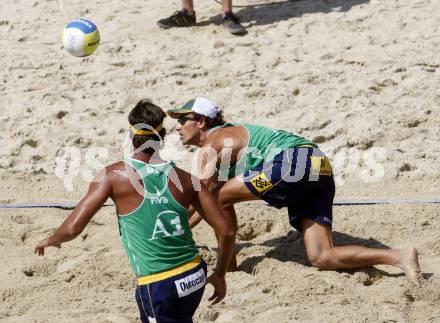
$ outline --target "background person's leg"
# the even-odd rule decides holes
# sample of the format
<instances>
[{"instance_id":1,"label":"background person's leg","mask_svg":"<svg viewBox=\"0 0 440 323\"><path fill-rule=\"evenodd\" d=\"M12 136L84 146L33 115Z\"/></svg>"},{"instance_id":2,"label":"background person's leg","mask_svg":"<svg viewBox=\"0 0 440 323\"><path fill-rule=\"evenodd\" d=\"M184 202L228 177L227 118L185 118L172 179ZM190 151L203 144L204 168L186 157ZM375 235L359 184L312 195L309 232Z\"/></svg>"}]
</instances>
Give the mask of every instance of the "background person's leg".
<instances>
[{"instance_id":1,"label":"background person's leg","mask_svg":"<svg viewBox=\"0 0 440 323\"><path fill-rule=\"evenodd\" d=\"M222 0L223 17L222 22L225 27L229 30L229 32L235 35L242 35L246 34L246 30L241 24L238 18L233 14L232 9L232 0Z\"/></svg>"},{"instance_id":2,"label":"background person's leg","mask_svg":"<svg viewBox=\"0 0 440 323\"><path fill-rule=\"evenodd\" d=\"M385 249L369 248L361 246L333 246L331 232L329 228L305 217L302 221L302 228L304 235L304 240L308 257L312 265L320 269L348 269L366 267L376 265L389 265L396 266L403 269L408 277L417 284L421 277L416 248L411 248L403 250L393 249Z\"/></svg>"},{"instance_id":3,"label":"background person's leg","mask_svg":"<svg viewBox=\"0 0 440 323\"><path fill-rule=\"evenodd\" d=\"M182 0L182 9L184 9L191 15L193 15L194 11L193 1L191 0Z\"/></svg>"},{"instance_id":4,"label":"background person's leg","mask_svg":"<svg viewBox=\"0 0 440 323\"><path fill-rule=\"evenodd\" d=\"M224 12L232 12L232 0L222 0L223 13ZM186 0L181 0L184 1Z\"/></svg>"},{"instance_id":5,"label":"background person's leg","mask_svg":"<svg viewBox=\"0 0 440 323\"><path fill-rule=\"evenodd\" d=\"M179 27L187 27L192 26L196 24L196 18L192 0L182 0L182 9L175 12L170 16L164 19L160 19L157 23L159 27L165 29Z\"/></svg>"}]
</instances>

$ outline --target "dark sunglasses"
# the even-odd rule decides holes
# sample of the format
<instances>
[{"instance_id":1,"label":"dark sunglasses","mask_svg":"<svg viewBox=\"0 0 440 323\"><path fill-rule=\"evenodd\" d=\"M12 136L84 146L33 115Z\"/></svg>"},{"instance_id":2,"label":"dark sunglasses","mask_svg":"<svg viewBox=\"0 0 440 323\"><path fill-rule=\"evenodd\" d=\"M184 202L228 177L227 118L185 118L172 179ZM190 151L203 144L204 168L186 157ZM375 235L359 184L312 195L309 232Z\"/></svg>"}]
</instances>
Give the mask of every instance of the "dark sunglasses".
<instances>
[{"instance_id":1,"label":"dark sunglasses","mask_svg":"<svg viewBox=\"0 0 440 323\"><path fill-rule=\"evenodd\" d=\"M191 118L183 116L184 117L180 117L177 121L180 125L184 125L188 120L193 121L198 120L195 118Z\"/></svg>"}]
</instances>

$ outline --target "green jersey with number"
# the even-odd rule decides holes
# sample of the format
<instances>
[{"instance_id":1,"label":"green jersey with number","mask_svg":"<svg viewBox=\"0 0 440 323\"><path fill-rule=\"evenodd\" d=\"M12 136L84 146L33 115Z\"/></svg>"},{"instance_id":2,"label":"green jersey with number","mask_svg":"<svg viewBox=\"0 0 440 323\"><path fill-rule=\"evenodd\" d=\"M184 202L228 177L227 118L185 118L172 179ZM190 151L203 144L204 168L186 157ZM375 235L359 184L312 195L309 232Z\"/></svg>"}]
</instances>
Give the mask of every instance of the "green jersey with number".
<instances>
[{"instance_id":1,"label":"green jersey with number","mask_svg":"<svg viewBox=\"0 0 440 323\"><path fill-rule=\"evenodd\" d=\"M138 276L145 276L165 271L185 263L195 258L198 254L188 222L188 210L175 200L168 188L168 180L170 171L174 169L174 163L170 162L159 164L147 164L135 159L129 158L124 161L137 171L143 182L143 188L139 182L133 183L135 188L143 191L144 197L143 201L137 209L128 214L118 215L119 233L133 271Z\"/></svg>"},{"instance_id":2,"label":"green jersey with number","mask_svg":"<svg viewBox=\"0 0 440 323\"><path fill-rule=\"evenodd\" d=\"M223 181L232 178L264 163L272 161L279 153L286 149L304 145L309 145L314 147L318 147L315 143L302 137L283 130L278 130L267 127L245 123L241 124L226 123L225 125L210 129L210 132L222 127L241 126L247 130L249 139L247 146L239 153L237 163L234 165L224 165L220 164L219 173L219 180Z\"/></svg>"}]
</instances>

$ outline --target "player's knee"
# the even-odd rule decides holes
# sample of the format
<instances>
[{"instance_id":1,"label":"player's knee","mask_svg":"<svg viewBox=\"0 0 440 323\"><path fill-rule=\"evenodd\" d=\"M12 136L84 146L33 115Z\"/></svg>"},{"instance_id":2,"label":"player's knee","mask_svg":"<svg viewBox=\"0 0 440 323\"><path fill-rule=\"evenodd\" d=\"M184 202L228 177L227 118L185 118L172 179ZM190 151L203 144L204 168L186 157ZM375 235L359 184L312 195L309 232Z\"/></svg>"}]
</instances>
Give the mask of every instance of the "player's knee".
<instances>
[{"instance_id":1,"label":"player's knee","mask_svg":"<svg viewBox=\"0 0 440 323\"><path fill-rule=\"evenodd\" d=\"M232 224L232 230L233 228L234 232L235 235L238 228L237 225L237 221L233 205L228 205L230 206L221 207L222 212L223 212L230 221L231 226Z\"/></svg>"},{"instance_id":2,"label":"player's knee","mask_svg":"<svg viewBox=\"0 0 440 323\"><path fill-rule=\"evenodd\" d=\"M313 267L317 267L316 268L325 270L326 269L331 269L331 252L327 251L320 251L322 252L311 253L313 254L308 254L308 256L309 260Z\"/></svg>"},{"instance_id":3,"label":"player's knee","mask_svg":"<svg viewBox=\"0 0 440 323\"><path fill-rule=\"evenodd\" d=\"M227 195L229 194L224 194L221 190L219 196L218 200L219 204L223 211L223 209L225 209L229 208L233 206L233 202L231 198Z\"/></svg>"}]
</instances>

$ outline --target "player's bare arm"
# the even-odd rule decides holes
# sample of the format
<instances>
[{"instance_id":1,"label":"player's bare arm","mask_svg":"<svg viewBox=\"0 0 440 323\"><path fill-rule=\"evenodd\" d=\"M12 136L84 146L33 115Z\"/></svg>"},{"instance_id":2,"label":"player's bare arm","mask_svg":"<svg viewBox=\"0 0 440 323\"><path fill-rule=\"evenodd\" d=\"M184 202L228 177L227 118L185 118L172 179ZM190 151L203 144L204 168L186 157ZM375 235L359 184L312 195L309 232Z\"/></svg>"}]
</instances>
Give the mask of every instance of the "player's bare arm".
<instances>
[{"instance_id":1,"label":"player's bare arm","mask_svg":"<svg viewBox=\"0 0 440 323\"><path fill-rule=\"evenodd\" d=\"M200 175L201 181L217 198L219 191L225 182L219 180L219 176L218 169L222 166L228 167L236 163L239 153L243 146L243 142L242 138L236 136L227 129L220 129L210 135L207 139L198 156L198 174ZM193 228L204 219L192 209L190 213L190 227Z\"/></svg>"},{"instance_id":2,"label":"player's bare arm","mask_svg":"<svg viewBox=\"0 0 440 323\"><path fill-rule=\"evenodd\" d=\"M235 242L235 237L236 233L233 225L225 215L221 211L216 197L208 190L204 184L200 184L200 189L196 190L192 187L193 183L199 179L186 172L178 168L175 168L177 177L184 190L193 190L192 199L183 201L186 204L191 204L197 211L200 217L204 219L213 229L216 235L218 242L218 258L216 267L213 274L206 280L214 286L214 292L209 300L213 300L213 304L217 303L225 297L226 293L226 287L225 276L229 262L233 254ZM176 182L169 185L176 187Z\"/></svg>"},{"instance_id":3,"label":"player's bare arm","mask_svg":"<svg viewBox=\"0 0 440 323\"><path fill-rule=\"evenodd\" d=\"M111 195L112 187L111 183L105 174L108 169L105 169L98 173L90 185L88 191L72 212L61 225L52 235L38 243L35 249L35 253L39 255L44 255L44 248L52 246L60 248L62 243L67 242L76 238L81 233L92 218L110 196Z\"/></svg>"},{"instance_id":4,"label":"player's bare arm","mask_svg":"<svg viewBox=\"0 0 440 323\"><path fill-rule=\"evenodd\" d=\"M225 297L226 293L226 284L224 279L229 263L234 251L235 237L236 232L232 224L227 217L224 216L219 207L216 197L202 184L200 191L196 191L192 203L197 210L214 230L218 241L218 257L216 267L213 274L208 278L208 282L212 283L216 289L210 299L215 301L212 303L217 303Z\"/></svg>"}]
</instances>

